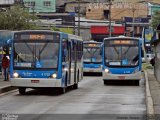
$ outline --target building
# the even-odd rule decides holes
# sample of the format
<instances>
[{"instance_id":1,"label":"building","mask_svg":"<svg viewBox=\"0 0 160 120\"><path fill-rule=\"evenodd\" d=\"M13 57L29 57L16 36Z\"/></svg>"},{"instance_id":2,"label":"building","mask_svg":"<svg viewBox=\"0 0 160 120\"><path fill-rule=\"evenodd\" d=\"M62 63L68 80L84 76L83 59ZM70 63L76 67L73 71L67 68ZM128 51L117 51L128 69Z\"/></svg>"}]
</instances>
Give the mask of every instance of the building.
<instances>
[{"instance_id":1,"label":"building","mask_svg":"<svg viewBox=\"0 0 160 120\"><path fill-rule=\"evenodd\" d=\"M78 0L57 0L56 3L56 11L61 13L66 12L74 12L75 11L77 6L78 6ZM88 3L99 3L97 2L101 3L99 2L103 3L107 1L105 0L80 0L80 5L81 3L80 7L81 5L80 9L81 13L85 13L85 9L86 9Z\"/></svg>"},{"instance_id":2,"label":"building","mask_svg":"<svg viewBox=\"0 0 160 120\"><path fill-rule=\"evenodd\" d=\"M23 2L26 8L27 7L29 10L29 12L38 13L52 13L56 12L56 0L23 0Z\"/></svg>"},{"instance_id":3,"label":"building","mask_svg":"<svg viewBox=\"0 0 160 120\"><path fill-rule=\"evenodd\" d=\"M91 33L92 39L98 41L98 42L102 42L104 38L110 37L109 36L109 27L107 26L91 26ZM113 25L112 28L111 33L113 38L113 36L125 35L125 27L121 25Z\"/></svg>"},{"instance_id":4,"label":"building","mask_svg":"<svg viewBox=\"0 0 160 120\"><path fill-rule=\"evenodd\" d=\"M107 16L108 16L109 12L108 8L105 4L101 3L91 3L90 5L89 3L86 9L86 17L87 19L100 20L104 20L106 11L107 13L106 17ZM108 17L106 18L108 19Z\"/></svg>"},{"instance_id":5,"label":"building","mask_svg":"<svg viewBox=\"0 0 160 120\"><path fill-rule=\"evenodd\" d=\"M65 12L73 12L77 13L78 11L78 2L68 2L66 3L65 4ZM86 7L88 6L89 2L80 2L80 13L84 15L86 12Z\"/></svg>"},{"instance_id":6,"label":"building","mask_svg":"<svg viewBox=\"0 0 160 120\"><path fill-rule=\"evenodd\" d=\"M9 7L14 4L14 0L0 0L0 7L2 8Z\"/></svg>"},{"instance_id":7,"label":"building","mask_svg":"<svg viewBox=\"0 0 160 120\"><path fill-rule=\"evenodd\" d=\"M148 7L147 4L141 3L124 2L112 2L111 9L111 19L114 20L121 20L123 16L132 17L138 17L147 16L148 11ZM92 3L87 6L86 13L86 17L89 19L102 19L106 18L108 19L110 8L109 10L109 5L105 3Z\"/></svg>"},{"instance_id":8,"label":"building","mask_svg":"<svg viewBox=\"0 0 160 120\"><path fill-rule=\"evenodd\" d=\"M57 0L56 2L56 6L61 6L65 4L65 3L72 2L76 2L78 0ZM105 3L107 1L105 0L81 0L81 2L85 2L94 3L98 3L96 2L101 3Z\"/></svg>"},{"instance_id":9,"label":"building","mask_svg":"<svg viewBox=\"0 0 160 120\"><path fill-rule=\"evenodd\" d=\"M125 27L126 33L127 36L142 37L142 33L144 29L144 28L148 28L148 27L150 23L149 22L149 18L145 17L135 17L133 20L133 17L123 17L123 22Z\"/></svg>"}]
</instances>

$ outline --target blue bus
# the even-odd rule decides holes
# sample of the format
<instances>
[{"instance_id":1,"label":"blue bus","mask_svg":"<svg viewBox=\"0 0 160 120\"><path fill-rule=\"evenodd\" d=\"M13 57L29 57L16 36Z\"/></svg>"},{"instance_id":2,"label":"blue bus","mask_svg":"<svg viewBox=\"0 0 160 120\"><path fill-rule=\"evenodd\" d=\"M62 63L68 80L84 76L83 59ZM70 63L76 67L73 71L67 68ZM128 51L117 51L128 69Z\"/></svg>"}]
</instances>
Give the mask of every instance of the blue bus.
<instances>
[{"instance_id":1,"label":"blue bus","mask_svg":"<svg viewBox=\"0 0 160 120\"><path fill-rule=\"evenodd\" d=\"M100 53L102 48L102 44L101 42L91 41L86 41L84 42L83 43L83 56L84 54L83 59L83 72L86 73L98 73L102 74L102 57Z\"/></svg>"},{"instance_id":2,"label":"blue bus","mask_svg":"<svg viewBox=\"0 0 160 120\"><path fill-rule=\"evenodd\" d=\"M104 38L104 43L102 55L103 61L103 78L104 84L106 84L110 81L115 80L135 80L139 81L141 78L142 60L141 56L142 48L142 42L139 38L135 38L129 37L122 36L118 37Z\"/></svg>"},{"instance_id":3,"label":"blue bus","mask_svg":"<svg viewBox=\"0 0 160 120\"><path fill-rule=\"evenodd\" d=\"M10 72L11 82L12 86L14 86L18 87L20 95L21 94L25 94L26 92L26 88L57 88L59 92L64 93L65 93L67 87L71 86L72 88L77 89L78 87L78 82L82 80L83 76L83 42L81 38L81 37L60 32L51 31L31 30L25 30L27 31L22 31L14 32L14 36L12 42L11 61Z\"/></svg>"}]
</instances>

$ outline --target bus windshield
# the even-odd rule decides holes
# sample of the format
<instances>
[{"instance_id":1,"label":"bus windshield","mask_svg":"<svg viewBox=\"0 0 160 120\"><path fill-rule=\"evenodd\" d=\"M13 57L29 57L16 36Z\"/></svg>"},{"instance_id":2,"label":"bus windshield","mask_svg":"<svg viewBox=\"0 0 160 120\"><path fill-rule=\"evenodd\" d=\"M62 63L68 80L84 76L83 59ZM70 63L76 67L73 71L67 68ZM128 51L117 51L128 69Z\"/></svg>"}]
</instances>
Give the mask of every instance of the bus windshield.
<instances>
[{"instance_id":1,"label":"bus windshield","mask_svg":"<svg viewBox=\"0 0 160 120\"><path fill-rule=\"evenodd\" d=\"M133 44L110 44L110 42L109 41L105 42L105 62L107 66L111 66L116 67L114 66L119 67L117 66L121 67L125 66L123 67L129 66L127 67L133 66L137 66L139 63L139 56L138 41L135 41L131 43ZM113 41L111 42L113 43Z\"/></svg>"},{"instance_id":2,"label":"bus windshield","mask_svg":"<svg viewBox=\"0 0 160 120\"><path fill-rule=\"evenodd\" d=\"M41 69L48 68L57 68L58 62L58 57L59 43L48 41L37 41L32 42L26 41L23 41L19 42L15 42L14 45L14 67L17 68L28 68L32 69L37 68Z\"/></svg>"},{"instance_id":3,"label":"bus windshield","mask_svg":"<svg viewBox=\"0 0 160 120\"><path fill-rule=\"evenodd\" d=\"M83 60L84 58L84 63L101 63L102 59L100 53L100 47L85 47L83 50L84 57Z\"/></svg>"}]
</instances>

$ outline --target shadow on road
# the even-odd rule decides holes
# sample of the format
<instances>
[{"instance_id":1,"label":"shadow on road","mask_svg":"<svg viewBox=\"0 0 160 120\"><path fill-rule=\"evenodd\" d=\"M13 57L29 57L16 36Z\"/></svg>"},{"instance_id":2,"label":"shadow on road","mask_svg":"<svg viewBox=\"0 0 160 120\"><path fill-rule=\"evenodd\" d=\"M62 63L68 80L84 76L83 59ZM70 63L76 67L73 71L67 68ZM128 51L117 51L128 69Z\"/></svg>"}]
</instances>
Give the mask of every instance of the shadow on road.
<instances>
[{"instance_id":1,"label":"shadow on road","mask_svg":"<svg viewBox=\"0 0 160 120\"><path fill-rule=\"evenodd\" d=\"M112 81L105 81L105 85L109 85L120 86L139 86L139 80L114 80Z\"/></svg>"}]
</instances>

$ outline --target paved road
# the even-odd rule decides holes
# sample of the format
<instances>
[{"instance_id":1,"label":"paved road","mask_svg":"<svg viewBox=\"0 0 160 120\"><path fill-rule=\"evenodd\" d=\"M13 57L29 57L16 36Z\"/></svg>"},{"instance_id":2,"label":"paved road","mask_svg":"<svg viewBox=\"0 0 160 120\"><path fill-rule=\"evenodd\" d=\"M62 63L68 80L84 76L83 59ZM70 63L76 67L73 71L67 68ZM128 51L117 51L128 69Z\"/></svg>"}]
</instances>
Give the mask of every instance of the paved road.
<instances>
[{"instance_id":1,"label":"paved road","mask_svg":"<svg viewBox=\"0 0 160 120\"><path fill-rule=\"evenodd\" d=\"M12 93L8 95L2 96L0 98L0 113L19 114L111 114L127 114L125 115L132 114L136 114L141 115L146 114L145 95L145 91L144 87L136 86L120 86L106 85L108 86L103 85L103 82L101 77L84 77L84 80L80 82L79 87L79 89L75 90L68 91L66 94L60 95L52 95L51 93L32 90L26 93L28 94L24 96L23 95L19 95L18 92ZM78 117L77 115L76 118Z\"/></svg>"}]
</instances>

